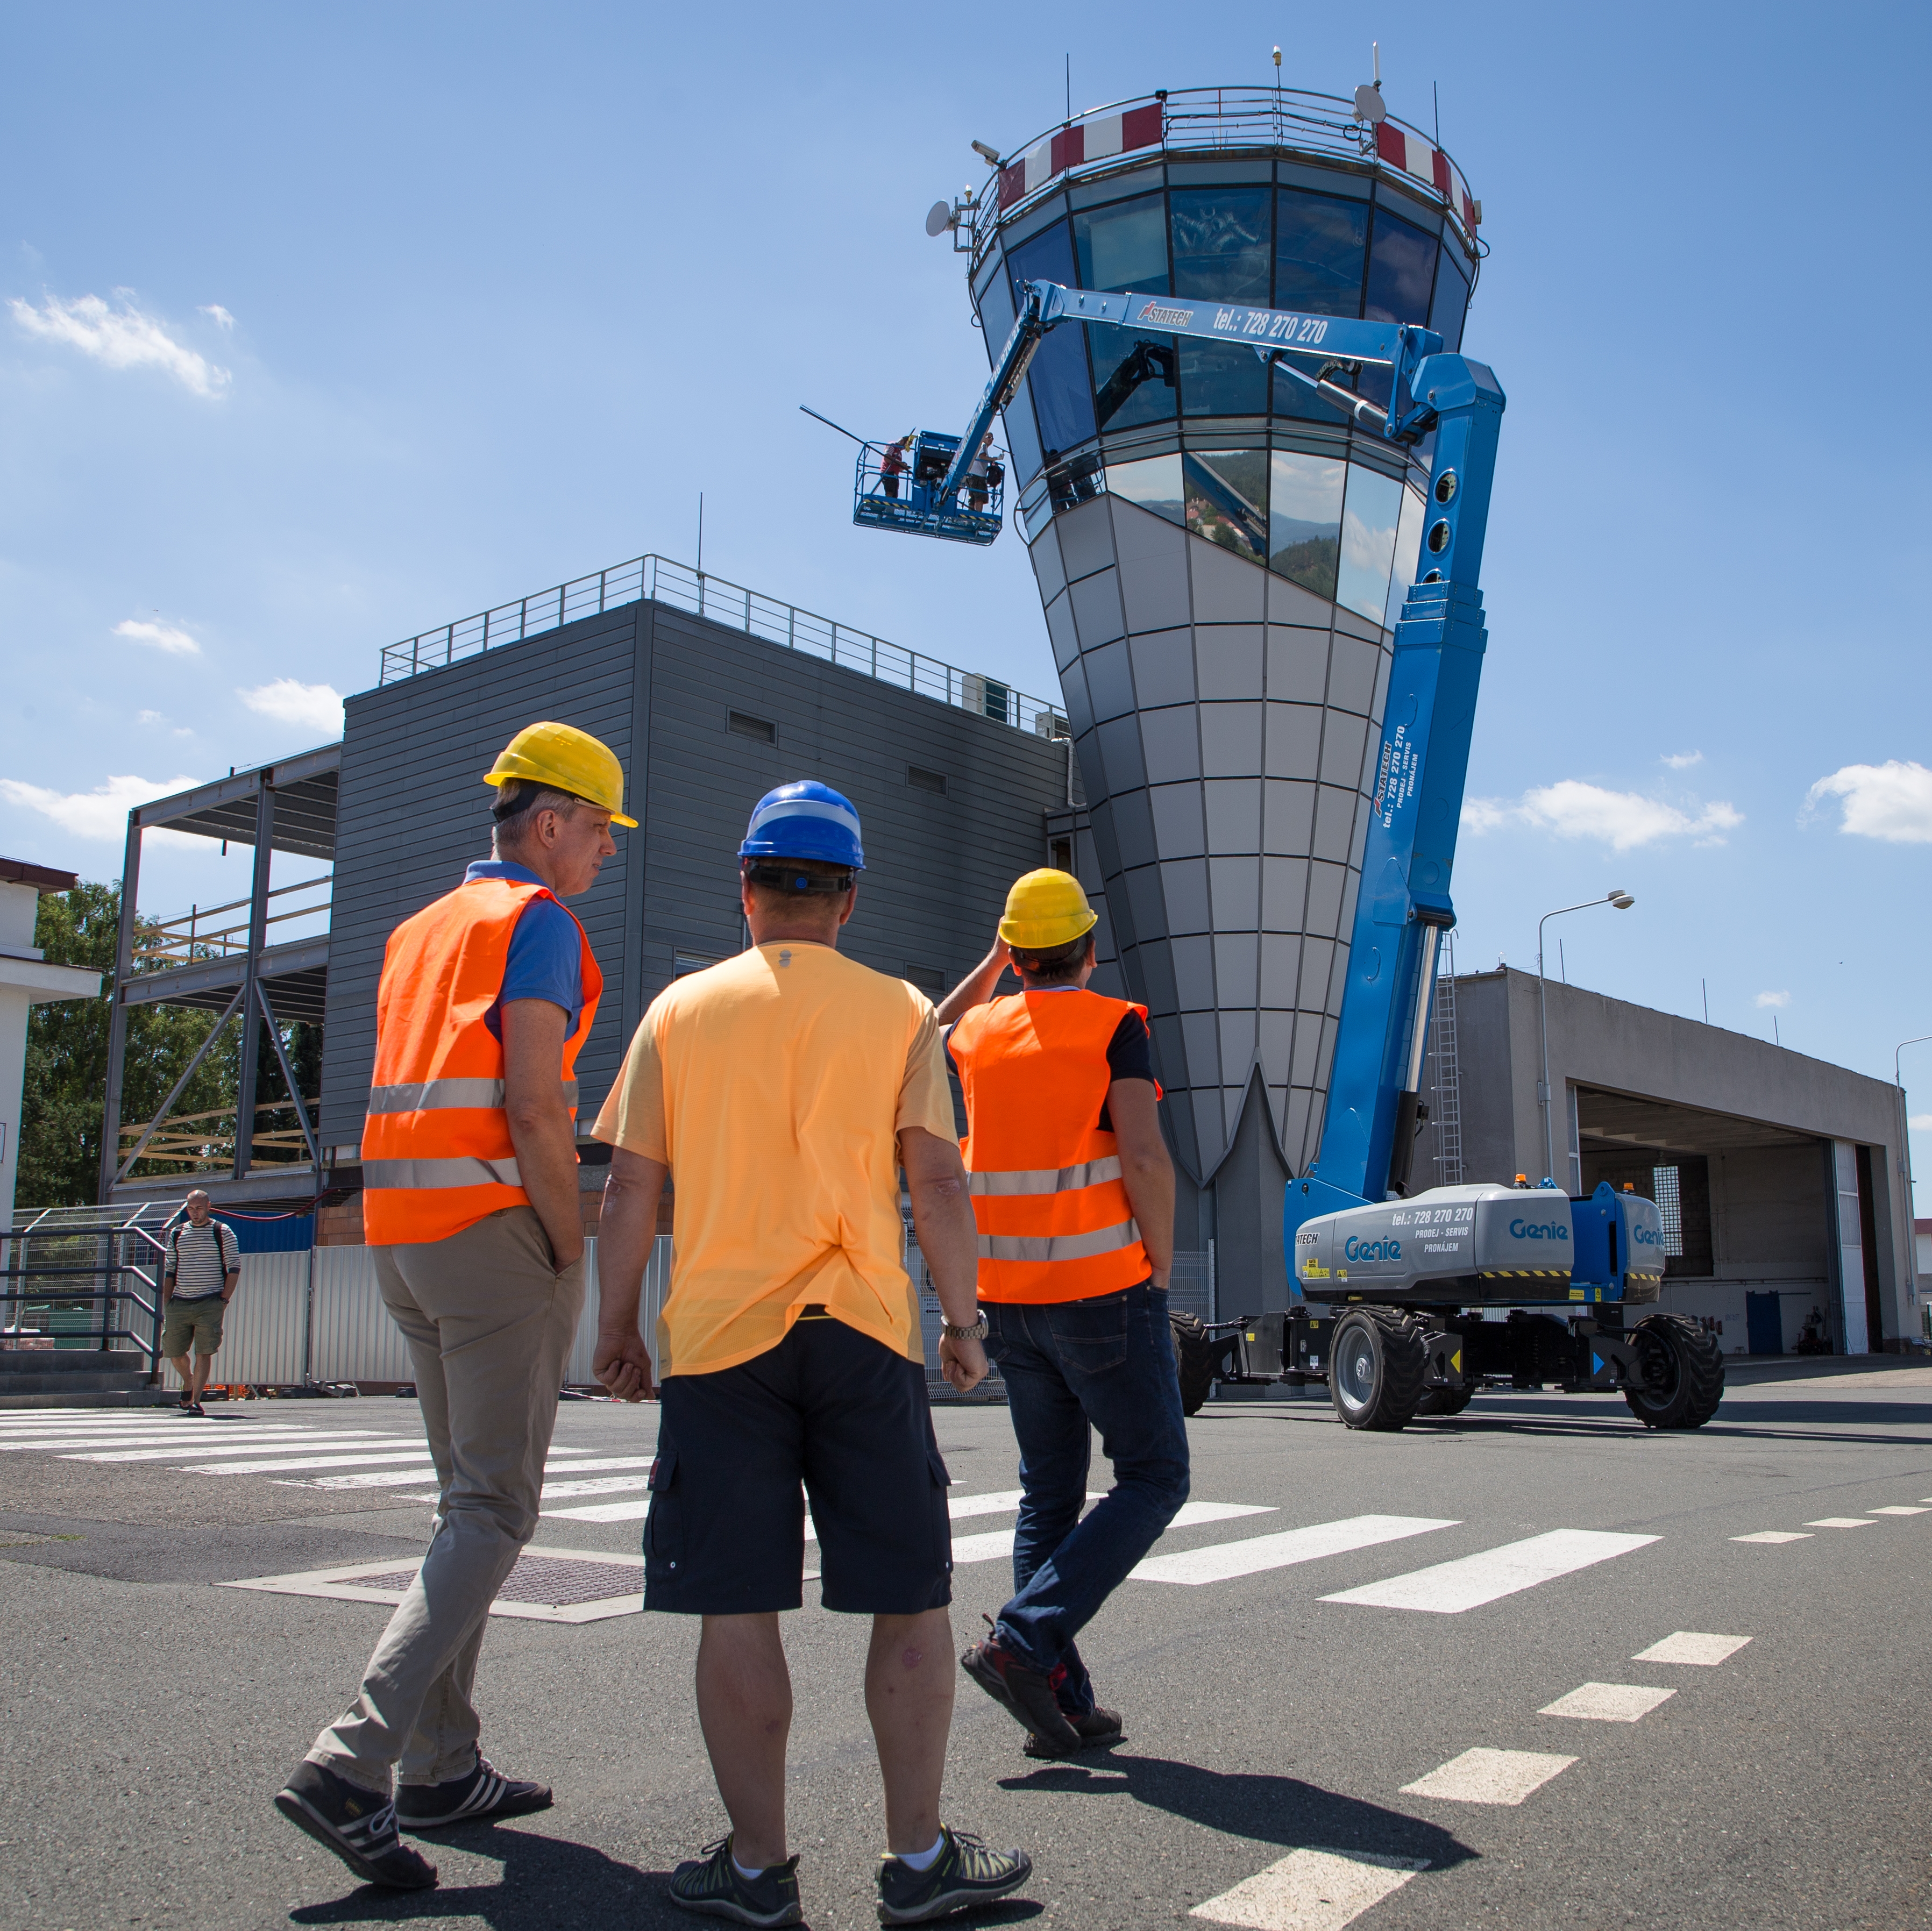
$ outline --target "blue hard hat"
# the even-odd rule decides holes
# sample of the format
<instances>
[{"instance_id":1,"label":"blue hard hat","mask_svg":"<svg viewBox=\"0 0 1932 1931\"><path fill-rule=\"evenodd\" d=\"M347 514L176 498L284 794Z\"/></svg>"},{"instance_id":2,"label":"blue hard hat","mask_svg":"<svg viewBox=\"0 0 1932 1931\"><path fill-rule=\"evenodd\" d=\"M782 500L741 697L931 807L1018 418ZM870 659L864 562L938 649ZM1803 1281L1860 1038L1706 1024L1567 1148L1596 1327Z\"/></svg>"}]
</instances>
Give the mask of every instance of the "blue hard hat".
<instances>
[{"instance_id":1,"label":"blue hard hat","mask_svg":"<svg viewBox=\"0 0 1932 1931\"><path fill-rule=\"evenodd\" d=\"M814 860L842 865L854 871L865 869L860 817L848 799L818 781L802 781L784 784L767 793L754 807L740 852L740 858Z\"/></svg>"}]
</instances>

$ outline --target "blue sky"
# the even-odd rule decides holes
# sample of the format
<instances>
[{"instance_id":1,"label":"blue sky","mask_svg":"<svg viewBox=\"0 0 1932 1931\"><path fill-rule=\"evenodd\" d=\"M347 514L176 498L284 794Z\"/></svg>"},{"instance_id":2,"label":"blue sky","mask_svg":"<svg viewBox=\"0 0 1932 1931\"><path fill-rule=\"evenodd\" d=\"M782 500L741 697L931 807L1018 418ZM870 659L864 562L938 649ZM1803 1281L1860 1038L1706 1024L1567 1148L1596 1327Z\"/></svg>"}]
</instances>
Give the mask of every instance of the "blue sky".
<instances>
[{"instance_id":1,"label":"blue sky","mask_svg":"<svg viewBox=\"0 0 1932 1931\"><path fill-rule=\"evenodd\" d=\"M1492 363L1510 397L1485 573L1491 640L1456 885L1461 967L1532 963L1538 914L1622 884L1639 902L1558 926L1573 979L1651 1005L1716 1021L1889 1078L1895 1043L1932 1027L1925 883L1932 817L1920 607L1928 484L1910 415L1928 276L1916 111L1932 31L1923 7L1386 6L1201 10L1039 3L1016 17L889 7L129 6L8 10L0 77L0 607L11 726L0 754L0 851L112 877L128 802L333 736L333 697L372 683L384 642L650 550L689 560L701 490L710 570L1044 696L1054 679L1032 579L1015 537L982 553L854 529L847 445L796 412L802 400L870 433L962 420L985 377L957 259L922 232L926 207L980 174L971 139L1013 151L1060 117L1069 50L1076 110L1162 86L1266 83L1278 41L1288 83L1348 92L1378 38L1391 109L1441 133L1484 205L1486 264L1465 346ZM243 889L240 865L195 844L150 852L143 907L165 914ZM1924 1048L1918 1106L1932 1126L1932 1047Z\"/></svg>"}]
</instances>

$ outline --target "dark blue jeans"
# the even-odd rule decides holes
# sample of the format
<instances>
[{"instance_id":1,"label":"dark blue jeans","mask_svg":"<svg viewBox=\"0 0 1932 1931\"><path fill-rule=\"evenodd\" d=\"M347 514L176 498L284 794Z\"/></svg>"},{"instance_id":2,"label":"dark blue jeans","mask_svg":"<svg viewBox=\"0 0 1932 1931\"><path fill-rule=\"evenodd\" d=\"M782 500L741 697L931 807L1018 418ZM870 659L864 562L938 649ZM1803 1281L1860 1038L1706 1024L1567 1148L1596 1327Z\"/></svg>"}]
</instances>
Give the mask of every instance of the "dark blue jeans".
<instances>
[{"instance_id":1,"label":"dark blue jeans","mask_svg":"<svg viewBox=\"0 0 1932 1931\"><path fill-rule=\"evenodd\" d=\"M1091 1300L1049 1304L983 1303L989 1330L985 1347L1007 1385L1023 1493L1013 1551L1016 1592L998 1618L999 1639L1037 1669L1066 1672L1057 1686L1062 1708L1077 1714L1091 1711L1095 1697L1074 1638L1162 1533L1190 1494L1190 1458L1165 1291L1145 1285ZM1090 1429L1096 1429L1115 1476L1115 1486L1083 1520L1090 1456Z\"/></svg>"}]
</instances>

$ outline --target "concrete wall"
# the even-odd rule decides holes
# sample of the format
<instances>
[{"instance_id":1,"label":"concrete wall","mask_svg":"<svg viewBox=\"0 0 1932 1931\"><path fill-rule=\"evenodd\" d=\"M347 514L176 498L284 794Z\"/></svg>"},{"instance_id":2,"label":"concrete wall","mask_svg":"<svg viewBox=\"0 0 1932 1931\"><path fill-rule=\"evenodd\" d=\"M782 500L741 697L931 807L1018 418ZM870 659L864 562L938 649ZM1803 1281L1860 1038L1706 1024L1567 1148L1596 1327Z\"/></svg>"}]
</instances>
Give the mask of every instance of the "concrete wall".
<instances>
[{"instance_id":1,"label":"concrete wall","mask_svg":"<svg viewBox=\"0 0 1932 1931\"><path fill-rule=\"evenodd\" d=\"M573 908L582 919L606 980L603 1003L578 1063L583 1123L595 1117L644 1006L673 977L678 956L722 958L744 943L734 856L752 804L784 781L818 777L850 796L863 820L868 866L842 947L864 964L912 979L935 998L984 955L1011 880L1046 861L1046 813L1066 803L1066 746L684 613L640 602L348 700L323 1074L323 1143L350 1148L358 1142L373 1055L374 1000L385 940L394 925L460 881L466 863L489 852L490 793L480 779L514 730L544 717L575 724L602 738L623 762L637 832L618 831L619 854ZM733 710L772 725L776 744L730 729ZM944 796L911 783L913 766L945 781Z\"/></svg>"}]
</instances>

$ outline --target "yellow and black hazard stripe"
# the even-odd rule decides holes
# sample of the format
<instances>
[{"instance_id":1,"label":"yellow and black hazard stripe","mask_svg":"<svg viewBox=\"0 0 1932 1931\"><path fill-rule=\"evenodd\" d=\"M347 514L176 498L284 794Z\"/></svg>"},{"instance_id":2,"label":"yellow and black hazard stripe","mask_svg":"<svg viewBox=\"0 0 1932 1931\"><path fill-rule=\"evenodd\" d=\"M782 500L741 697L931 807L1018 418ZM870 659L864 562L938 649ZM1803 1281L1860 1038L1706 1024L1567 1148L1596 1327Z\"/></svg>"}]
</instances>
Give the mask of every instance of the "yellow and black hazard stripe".
<instances>
[{"instance_id":1,"label":"yellow and black hazard stripe","mask_svg":"<svg viewBox=\"0 0 1932 1931\"><path fill-rule=\"evenodd\" d=\"M1490 1270L1484 1271L1482 1278L1486 1279L1544 1279L1568 1280L1571 1271L1569 1268L1556 1269Z\"/></svg>"}]
</instances>

